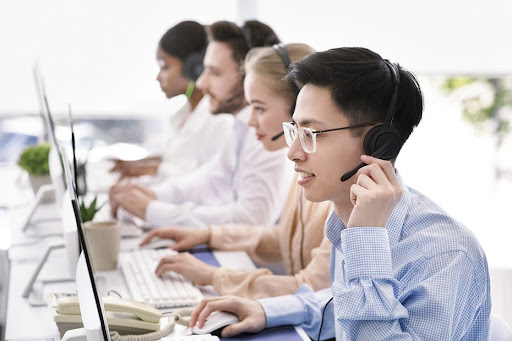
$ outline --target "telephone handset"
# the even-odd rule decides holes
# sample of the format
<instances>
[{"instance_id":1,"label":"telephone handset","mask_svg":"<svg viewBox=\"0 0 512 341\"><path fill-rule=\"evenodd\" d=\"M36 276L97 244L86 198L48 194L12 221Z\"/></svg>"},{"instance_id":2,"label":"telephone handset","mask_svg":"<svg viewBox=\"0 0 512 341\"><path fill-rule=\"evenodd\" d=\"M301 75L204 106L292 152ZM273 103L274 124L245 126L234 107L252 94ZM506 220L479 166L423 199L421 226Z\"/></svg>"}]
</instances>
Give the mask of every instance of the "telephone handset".
<instances>
[{"instance_id":1,"label":"telephone handset","mask_svg":"<svg viewBox=\"0 0 512 341\"><path fill-rule=\"evenodd\" d=\"M139 302L120 298L113 296L106 296L101 299L107 311L131 313L141 320L158 324L163 314L157 309L152 306ZM70 296L59 299L57 309L59 313L69 315L76 315L80 314L80 309L78 303L78 296Z\"/></svg>"},{"instance_id":2,"label":"telephone handset","mask_svg":"<svg viewBox=\"0 0 512 341\"><path fill-rule=\"evenodd\" d=\"M188 325L188 320L183 316L191 314L192 309L182 310L168 316L164 316L159 310L145 303L124 299L113 296L104 296L102 300L105 307L107 320L113 341L124 337L120 335L129 335L136 334L140 337L146 339L158 339L172 332L175 323ZM55 310L54 320L57 324L62 337L66 330L80 328L82 323L77 295L69 295L61 297L54 295L50 299L49 305ZM112 332L119 335L114 336Z\"/></svg>"}]
</instances>

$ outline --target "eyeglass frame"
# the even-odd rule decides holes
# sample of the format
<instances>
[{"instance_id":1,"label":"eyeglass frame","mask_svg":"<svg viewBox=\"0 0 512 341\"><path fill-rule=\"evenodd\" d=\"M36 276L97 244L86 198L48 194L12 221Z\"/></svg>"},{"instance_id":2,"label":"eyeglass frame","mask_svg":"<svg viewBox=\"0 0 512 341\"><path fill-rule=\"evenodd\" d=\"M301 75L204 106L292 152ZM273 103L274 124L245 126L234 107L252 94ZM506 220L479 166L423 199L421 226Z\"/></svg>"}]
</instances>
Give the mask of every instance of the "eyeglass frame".
<instances>
[{"instance_id":1,"label":"eyeglass frame","mask_svg":"<svg viewBox=\"0 0 512 341\"><path fill-rule=\"evenodd\" d=\"M289 147L295 140L297 135L299 136L299 140L302 148L305 153L311 154L316 152L316 134L342 130L362 128L364 127L373 126L380 123L368 123L351 126L330 129L320 130L314 130L310 128L304 127L297 127L296 122L284 122L282 123L285 139ZM306 143L303 141L304 137L304 133L299 133L299 131L309 131L313 136L312 140L313 146L311 151L306 150L305 145ZM287 131L290 131L288 127L293 127L293 132L294 130L296 135L290 143L288 143L287 135Z\"/></svg>"}]
</instances>

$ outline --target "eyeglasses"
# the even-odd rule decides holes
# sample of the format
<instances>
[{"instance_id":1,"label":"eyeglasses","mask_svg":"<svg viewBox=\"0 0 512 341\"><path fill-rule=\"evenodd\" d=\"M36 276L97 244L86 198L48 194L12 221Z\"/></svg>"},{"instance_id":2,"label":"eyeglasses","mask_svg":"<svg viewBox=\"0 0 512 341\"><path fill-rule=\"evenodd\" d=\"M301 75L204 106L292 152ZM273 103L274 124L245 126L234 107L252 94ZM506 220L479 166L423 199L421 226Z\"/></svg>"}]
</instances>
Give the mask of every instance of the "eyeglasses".
<instances>
[{"instance_id":1,"label":"eyeglasses","mask_svg":"<svg viewBox=\"0 0 512 341\"><path fill-rule=\"evenodd\" d=\"M370 123L344 127L324 130L320 130L316 131L309 128L302 127L298 128L295 123L291 122L283 122L283 129L285 138L288 145L290 147L298 134L301 145L303 149L306 153L312 153L316 152L316 134L329 132L341 130L352 129L360 128L370 126L377 124L378 123Z\"/></svg>"}]
</instances>

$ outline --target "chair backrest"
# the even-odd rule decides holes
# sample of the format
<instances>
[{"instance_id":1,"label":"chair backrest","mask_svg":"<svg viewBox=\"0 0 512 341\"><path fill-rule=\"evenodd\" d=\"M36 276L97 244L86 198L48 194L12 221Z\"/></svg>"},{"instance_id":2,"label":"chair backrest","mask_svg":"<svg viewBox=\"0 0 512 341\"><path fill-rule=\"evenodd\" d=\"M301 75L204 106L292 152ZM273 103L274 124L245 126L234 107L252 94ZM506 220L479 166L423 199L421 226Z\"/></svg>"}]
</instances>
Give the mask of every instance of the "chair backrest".
<instances>
[{"instance_id":1,"label":"chair backrest","mask_svg":"<svg viewBox=\"0 0 512 341\"><path fill-rule=\"evenodd\" d=\"M491 322L490 335L491 333L490 341L512 341L512 331L510 327L507 323L502 317L495 313L491 311Z\"/></svg>"}]
</instances>

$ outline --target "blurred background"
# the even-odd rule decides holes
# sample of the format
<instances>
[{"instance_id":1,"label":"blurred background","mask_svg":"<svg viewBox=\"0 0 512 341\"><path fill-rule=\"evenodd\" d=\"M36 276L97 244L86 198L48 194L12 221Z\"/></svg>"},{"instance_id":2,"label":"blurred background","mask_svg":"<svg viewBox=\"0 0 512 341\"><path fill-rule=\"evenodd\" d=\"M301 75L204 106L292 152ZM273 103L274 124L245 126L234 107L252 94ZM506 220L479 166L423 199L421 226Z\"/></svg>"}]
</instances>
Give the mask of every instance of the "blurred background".
<instances>
[{"instance_id":1,"label":"blurred background","mask_svg":"<svg viewBox=\"0 0 512 341\"><path fill-rule=\"evenodd\" d=\"M338 1L330 0L304 1L288 0L270 1L248 0L184 1L154 0L147 2L124 0L97 1L53 0L1 0L0 6L0 162L4 168L14 164L23 146L36 141L44 134L33 76L33 67L37 62L44 78L51 110L57 118L58 130L64 140L68 135L67 111L70 103L76 120L76 132L82 152L92 146L104 146L116 142L138 143L149 150L165 137L165 122L184 102L184 98L166 99L155 80L158 70L155 53L159 39L168 28L182 20L195 20L205 24L224 19L241 23L246 19L257 19L272 26L284 43L304 42L319 50L345 46L364 46L416 73L424 92L425 108L423 121L413 134L398 158L397 165L406 183L431 197L476 234L487 253L489 264L495 268L512 267L512 220L507 212L512 208L512 139L509 133L512 102L512 47L510 36L512 29L512 4L511 0L393 1ZM19 171L6 171L0 180L0 186L13 186L19 179ZM11 197L7 198L0 195L0 207L8 207L17 201Z\"/></svg>"}]
</instances>

